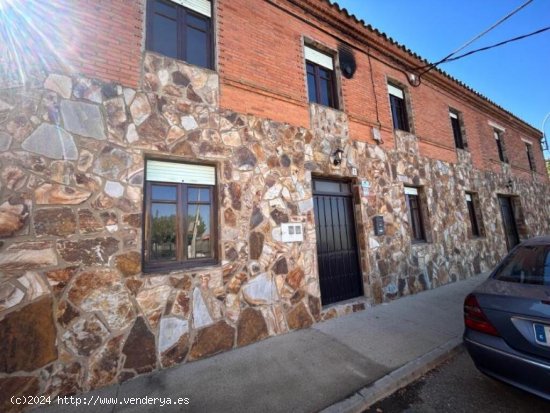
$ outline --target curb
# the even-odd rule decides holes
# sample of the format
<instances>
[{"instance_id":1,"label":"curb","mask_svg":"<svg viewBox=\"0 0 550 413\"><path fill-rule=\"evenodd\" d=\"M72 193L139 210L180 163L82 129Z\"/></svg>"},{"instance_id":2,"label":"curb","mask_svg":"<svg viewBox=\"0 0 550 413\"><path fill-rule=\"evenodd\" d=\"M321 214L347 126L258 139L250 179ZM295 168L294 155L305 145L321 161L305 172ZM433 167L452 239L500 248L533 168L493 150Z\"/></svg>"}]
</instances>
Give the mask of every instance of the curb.
<instances>
[{"instance_id":1,"label":"curb","mask_svg":"<svg viewBox=\"0 0 550 413\"><path fill-rule=\"evenodd\" d=\"M464 350L462 343L462 336L452 339L416 359L409 362L378 380L362 388L349 397L334 404L322 410L321 413L360 413L372 405L397 391L415 381L431 370Z\"/></svg>"}]
</instances>

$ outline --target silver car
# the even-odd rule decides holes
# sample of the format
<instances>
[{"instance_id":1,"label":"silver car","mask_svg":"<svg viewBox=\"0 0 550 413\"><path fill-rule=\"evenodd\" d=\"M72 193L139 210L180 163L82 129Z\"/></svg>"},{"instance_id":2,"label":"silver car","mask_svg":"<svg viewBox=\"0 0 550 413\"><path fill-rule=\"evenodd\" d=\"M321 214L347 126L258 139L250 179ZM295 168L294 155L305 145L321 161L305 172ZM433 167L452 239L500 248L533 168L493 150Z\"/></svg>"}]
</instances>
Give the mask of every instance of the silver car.
<instances>
[{"instance_id":1,"label":"silver car","mask_svg":"<svg viewBox=\"0 0 550 413\"><path fill-rule=\"evenodd\" d=\"M496 268L485 282L466 297L464 304L465 333L463 337L465 345L477 368L485 374L550 400L550 236L531 239L520 244L512 250Z\"/></svg>"}]
</instances>

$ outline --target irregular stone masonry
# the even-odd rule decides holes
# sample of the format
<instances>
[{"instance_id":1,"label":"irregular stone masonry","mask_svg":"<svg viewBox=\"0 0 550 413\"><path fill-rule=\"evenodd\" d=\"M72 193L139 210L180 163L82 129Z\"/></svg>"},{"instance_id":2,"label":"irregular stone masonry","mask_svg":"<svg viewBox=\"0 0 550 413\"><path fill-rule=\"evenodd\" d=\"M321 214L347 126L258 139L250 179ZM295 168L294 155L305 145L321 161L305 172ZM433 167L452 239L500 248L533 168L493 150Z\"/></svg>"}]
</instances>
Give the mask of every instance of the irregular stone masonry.
<instances>
[{"instance_id":1,"label":"irregular stone masonry","mask_svg":"<svg viewBox=\"0 0 550 413\"><path fill-rule=\"evenodd\" d=\"M513 182L513 194L520 196L522 237L550 232L550 186L513 177L509 171L499 174L474 170L468 152L462 152L456 165L419 156L416 136L396 131L396 150L389 150L350 139L346 114L311 104L311 130L220 109L218 74L150 53L145 56L143 89L135 90L90 79L53 73L43 79L43 87L5 90L0 93L3 109L0 136L0 388L23 394L62 395L89 390L182 362L198 359L403 296L432 288L490 269L506 251L496 193L510 194L509 179ZM213 161L217 166L220 265L183 271L142 275L141 256L144 155L156 153L186 160ZM317 271L312 176L347 177L354 181L355 214L365 296L352 302L322 309ZM428 244L411 244L403 184L422 186L428 217ZM471 238L464 190L477 193L486 237ZM288 221L304 224L304 242L282 243L280 225ZM371 220L376 214L385 217L386 235L375 237ZM337 147L344 149L343 162L335 167L330 157ZM361 179L371 183L368 195L358 189ZM1 409L14 408L1 399Z\"/></svg>"}]
</instances>

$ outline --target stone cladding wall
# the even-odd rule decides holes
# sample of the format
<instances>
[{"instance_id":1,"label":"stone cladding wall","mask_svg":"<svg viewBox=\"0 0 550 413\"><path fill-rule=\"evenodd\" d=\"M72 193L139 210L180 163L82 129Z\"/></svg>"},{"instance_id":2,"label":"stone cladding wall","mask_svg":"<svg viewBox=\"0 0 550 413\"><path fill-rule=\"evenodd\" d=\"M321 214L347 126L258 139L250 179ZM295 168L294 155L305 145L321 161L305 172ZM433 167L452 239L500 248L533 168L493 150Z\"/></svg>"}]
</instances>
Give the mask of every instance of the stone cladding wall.
<instances>
[{"instance_id":1,"label":"stone cladding wall","mask_svg":"<svg viewBox=\"0 0 550 413\"><path fill-rule=\"evenodd\" d=\"M12 410L8 395L66 395L101 387L158 369L209 356L369 306L431 288L487 270L506 252L496 193L515 194L522 237L550 232L550 187L546 184L519 180L506 171L499 174L474 170L466 151L455 165L419 156L416 136L398 132L393 151L350 139L346 114L316 105L310 105L311 128L307 129L220 109L218 74L153 54L145 54L142 88L136 90L83 77L48 74L38 86L0 91L0 411ZM150 155L216 164L220 265L160 274L141 274L141 257L144 157ZM346 177L354 183L354 203L365 296L352 302L322 309L317 271L312 182L314 176ZM411 244L403 184L421 186L429 227L427 244ZM470 237L464 190L478 193L486 237L474 239ZM297 221L304 225L304 243L282 243L280 223ZM371 218L382 214L386 223L386 236L374 237ZM334 167L330 156L338 146L345 150L342 164ZM369 194L360 191L359 181L370 181Z\"/></svg>"}]
</instances>

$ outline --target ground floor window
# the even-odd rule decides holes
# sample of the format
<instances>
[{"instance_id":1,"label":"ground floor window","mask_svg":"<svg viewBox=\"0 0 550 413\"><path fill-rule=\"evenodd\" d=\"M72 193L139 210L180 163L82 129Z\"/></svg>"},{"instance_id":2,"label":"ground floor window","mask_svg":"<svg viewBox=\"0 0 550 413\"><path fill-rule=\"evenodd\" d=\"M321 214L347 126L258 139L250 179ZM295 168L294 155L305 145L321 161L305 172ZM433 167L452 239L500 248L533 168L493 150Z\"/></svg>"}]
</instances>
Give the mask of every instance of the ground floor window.
<instances>
[{"instance_id":1,"label":"ground floor window","mask_svg":"<svg viewBox=\"0 0 550 413\"><path fill-rule=\"evenodd\" d=\"M481 237L481 226L477 214L476 205L475 207L474 199L475 195L470 193L466 193L466 200L469 216L471 226L472 236L477 237Z\"/></svg>"},{"instance_id":2,"label":"ground floor window","mask_svg":"<svg viewBox=\"0 0 550 413\"><path fill-rule=\"evenodd\" d=\"M215 168L212 166L154 160L147 160L146 164L144 238L144 270L154 270L168 268L200 266L214 263L216 258L215 249Z\"/></svg>"},{"instance_id":3,"label":"ground floor window","mask_svg":"<svg viewBox=\"0 0 550 413\"><path fill-rule=\"evenodd\" d=\"M419 195L419 189L414 187L409 187L405 186L405 193L408 211L410 226L411 224L411 235L413 242L425 242L426 240L425 230L423 220L421 206L421 201Z\"/></svg>"}]
</instances>

